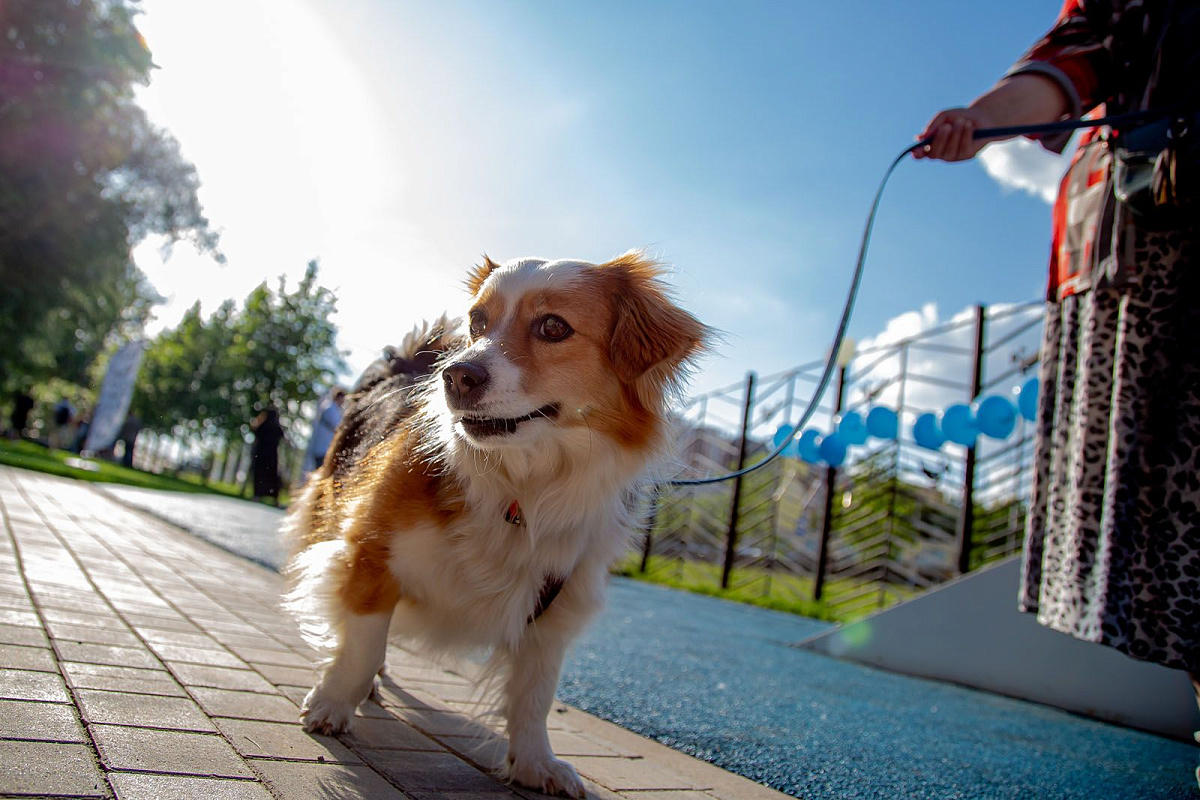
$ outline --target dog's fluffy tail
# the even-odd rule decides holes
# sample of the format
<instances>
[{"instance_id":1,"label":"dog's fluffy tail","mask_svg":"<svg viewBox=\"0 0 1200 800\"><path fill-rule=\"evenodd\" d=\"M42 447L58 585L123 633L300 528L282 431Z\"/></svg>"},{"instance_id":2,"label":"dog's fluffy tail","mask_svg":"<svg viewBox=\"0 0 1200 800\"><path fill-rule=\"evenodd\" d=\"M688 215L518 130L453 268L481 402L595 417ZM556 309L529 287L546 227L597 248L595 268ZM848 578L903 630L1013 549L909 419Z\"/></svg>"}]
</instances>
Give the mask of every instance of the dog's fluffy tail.
<instances>
[{"instance_id":1,"label":"dog's fluffy tail","mask_svg":"<svg viewBox=\"0 0 1200 800\"><path fill-rule=\"evenodd\" d=\"M339 540L317 542L293 556L282 572L290 586L283 598L283 608L297 621L301 635L308 644L327 658L336 649L341 635L340 612L341 605L337 596L336 579L344 562L345 544Z\"/></svg>"},{"instance_id":2,"label":"dog's fluffy tail","mask_svg":"<svg viewBox=\"0 0 1200 800\"><path fill-rule=\"evenodd\" d=\"M431 321L423 321L406 334L399 345L385 347L382 356L366 368L352 389L352 395L366 395L375 386L396 376L404 376L411 385L430 373L438 359L461 344L462 338L459 332L460 320L444 314Z\"/></svg>"}]
</instances>

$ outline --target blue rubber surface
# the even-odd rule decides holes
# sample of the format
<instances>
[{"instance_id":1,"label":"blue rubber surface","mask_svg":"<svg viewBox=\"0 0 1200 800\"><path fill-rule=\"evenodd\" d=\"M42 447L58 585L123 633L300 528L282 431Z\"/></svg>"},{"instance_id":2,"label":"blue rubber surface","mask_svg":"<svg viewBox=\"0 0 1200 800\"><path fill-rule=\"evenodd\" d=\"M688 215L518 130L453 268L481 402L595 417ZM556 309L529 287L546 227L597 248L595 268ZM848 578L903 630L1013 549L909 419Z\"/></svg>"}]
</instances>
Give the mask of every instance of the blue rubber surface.
<instances>
[{"instance_id":1,"label":"blue rubber surface","mask_svg":"<svg viewBox=\"0 0 1200 800\"><path fill-rule=\"evenodd\" d=\"M1195 798L1195 746L1098 722L1039 705L936 682L897 675L787 646L827 628L825 623L622 579L613 579L608 608L569 656L559 694L564 701L654 739L790 794L812 800L874 798Z\"/></svg>"},{"instance_id":2,"label":"blue rubber surface","mask_svg":"<svg viewBox=\"0 0 1200 800\"><path fill-rule=\"evenodd\" d=\"M1047 707L937 682L901 676L788 646L828 628L826 623L627 580L613 579L607 609L571 651L558 695L566 702L670 746L806 800L858 800L866 798L1087 798L1091 800L1196 799L1197 749L1191 745L1083 718ZM280 512L238 500L104 486L109 495L153 513L245 557L277 567L282 555L275 530Z\"/></svg>"}]
</instances>

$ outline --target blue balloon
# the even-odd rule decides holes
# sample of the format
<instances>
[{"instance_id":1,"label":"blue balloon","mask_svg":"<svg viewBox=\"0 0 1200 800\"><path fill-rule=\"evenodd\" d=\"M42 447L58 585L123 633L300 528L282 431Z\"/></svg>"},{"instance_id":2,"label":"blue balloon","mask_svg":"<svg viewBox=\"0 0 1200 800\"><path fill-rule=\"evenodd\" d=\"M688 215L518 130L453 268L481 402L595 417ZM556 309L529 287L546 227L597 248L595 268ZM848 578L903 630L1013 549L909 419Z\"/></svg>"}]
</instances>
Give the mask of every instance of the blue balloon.
<instances>
[{"instance_id":1,"label":"blue balloon","mask_svg":"<svg viewBox=\"0 0 1200 800\"><path fill-rule=\"evenodd\" d=\"M945 442L945 437L940 428L935 413L924 413L917 417L914 423L912 431L914 440L919 446L931 450L938 451Z\"/></svg>"},{"instance_id":2,"label":"blue balloon","mask_svg":"<svg viewBox=\"0 0 1200 800\"><path fill-rule=\"evenodd\" d=\"M866 427L871 436L882 439L895 439L899 431L899 420L895 411L885 407L877 407L871 409L866 418Z\"/></svg>"},{"instance_id":3,"label":"blue balloon","mask_svg":"<svg viewBox=\"0 0 1200 800\"><path fill-rule=\"evenodd\" d=\"M1022 416L1029 421L1034 421L1037 415L1039 388L1039 381L1038 377L1031 377L1020 387L1018 395L1018 407Z\"/></svg>"},{"instance_id":4,"label":"blue balloon","mask_svg":"<svg viewBox=\"0 0 1200 800\"><path fill-rule=\"evenodd\" d=\"M819 448L821 437L819 431L812 429L808 429L803 432L797 441L797 448L800 458L809 463L814 464L820 463L822 459Z\"/></svg>"},{"instance_id":5,"label":"blue balloon","mask_svg":"<svg viewBox=\"0 0 1200 800\"><path fill-rule=\"evenodd\" d=\"M968 447L974 447L979 431L969 406L965 404L953 404L943 412L940 422L941 429L947 440Z\"/></svg>"},{"instance_id":6,"label":"blue balloon","mask_svg":"<svg viewBox=\"0 0 1200 800\"><path fill-rule=\"evenodd\" d=\"M846 457L848 447L847 443L840 433L834 432L824 437L819 446L819 454L822 460L832 467L838 467L843 463Z\"/></svg>"},{"instance_id":7,"label":"blue balloon","mask_svg":"<svg viewBox=\"0 0 1200 800\"><path fill-rule=\"evenodd\" d=\"M849 445L860 445L866 443L868 432L861 414L854 411L849 411L842 414L838 424L837 432Z\"/></svg>"},{"instance_id":8,"label":"blue balloon","mask_svg":"<svg viewBox=\"0 0 1200 800\"><path fill-rule=\"evenodd\" d=\"M979 431L992 438L999 439L1007 438L1013 431L1016 425L1017 411L1012 402L1004 396L993 395L982 399L978 402L975 412L975 418Z\"/></svg>"},{"instance_id":9,"label":"blue balloon","mask_svg":"<svg viewBox=\"0 0 1200 800\"><path fill-rule=\"evenodd\" d=\"M794 426L784 424L778 428L773 437L773 448L779 448L782 443L790 437L795 429ZM783 451L782 455L786 457L795 457L796 444L794 438Z\"/></svg>"}]
</instances>

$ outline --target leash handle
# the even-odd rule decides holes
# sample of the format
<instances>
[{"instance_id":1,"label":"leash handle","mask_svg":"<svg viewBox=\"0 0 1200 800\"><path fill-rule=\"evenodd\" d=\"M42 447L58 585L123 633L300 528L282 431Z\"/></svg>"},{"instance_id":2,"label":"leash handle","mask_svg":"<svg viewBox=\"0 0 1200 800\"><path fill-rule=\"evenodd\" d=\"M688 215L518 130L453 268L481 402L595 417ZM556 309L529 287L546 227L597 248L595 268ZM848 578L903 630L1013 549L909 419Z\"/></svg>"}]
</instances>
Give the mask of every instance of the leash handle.
<instances>
[{"instance_id":1,"label":"leash handle","mask_svg":"<svg viewBox=\"0 0 1200 800\"><path fill-rule=\"evenodd\" d=\"M1178 113L1188 113L1182 108L1170 108L1166 109L1153 109L1106 116L1094 119L1081 119L1023 125L997 127L980 129L973 132L972 139L1007 138L1017 136L1042 133L1056 133L1103 126L1118 127L1162 119ZM934 137L926 137L913 145L909 150L914 150L931 144Z\"/></svg>"}]
</instances>

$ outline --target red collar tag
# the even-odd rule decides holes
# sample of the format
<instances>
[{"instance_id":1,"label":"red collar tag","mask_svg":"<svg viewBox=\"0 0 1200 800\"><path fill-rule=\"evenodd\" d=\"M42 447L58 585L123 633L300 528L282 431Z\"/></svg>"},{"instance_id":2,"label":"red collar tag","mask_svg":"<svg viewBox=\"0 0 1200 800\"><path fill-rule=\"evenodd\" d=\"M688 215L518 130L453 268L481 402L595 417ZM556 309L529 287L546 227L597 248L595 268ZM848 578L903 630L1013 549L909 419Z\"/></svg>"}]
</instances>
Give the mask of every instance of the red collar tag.
<instances>
[{"instance_id":1,"label":"red collar tag","mask_svg":"<svg viewBox=\"0 0 1200 800\"><path fill-rule=\"evenodd\" d=\"M519 526L523 524L523 519L518 503L514 500L508 507L504 515L505 521L513 525Z\"/></svg>"}]
</instances>

